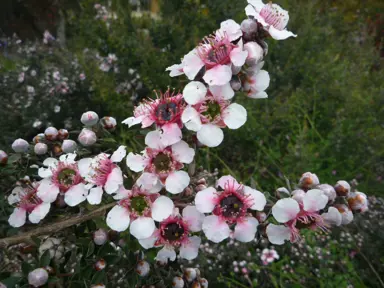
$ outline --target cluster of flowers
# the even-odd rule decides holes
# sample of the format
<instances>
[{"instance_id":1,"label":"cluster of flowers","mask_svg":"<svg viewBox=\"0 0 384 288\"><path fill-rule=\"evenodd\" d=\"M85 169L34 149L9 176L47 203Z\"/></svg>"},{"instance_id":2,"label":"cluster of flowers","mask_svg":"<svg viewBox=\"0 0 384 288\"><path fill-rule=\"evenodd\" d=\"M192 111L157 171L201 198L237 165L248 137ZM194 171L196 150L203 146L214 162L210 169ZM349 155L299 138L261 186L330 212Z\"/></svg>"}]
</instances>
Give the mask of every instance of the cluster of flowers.
<instances>
[{"instance_id":1,"label":"cluster of flowers","mask_svg":"<svg viewBox=\"0 0 384 288\"><path fill-rule=\"evenodd\" d=\"M111 21L114 20L118 19L118 18L117 14L108 10L108 8L98 3L94 5L94 7L96 10L97 14L95 17L95 19L100 19L104 22L105 22L107 27L109 28ZM110 3L109 1L109 5L110 7Z\"/></svg>"}]
</instances>

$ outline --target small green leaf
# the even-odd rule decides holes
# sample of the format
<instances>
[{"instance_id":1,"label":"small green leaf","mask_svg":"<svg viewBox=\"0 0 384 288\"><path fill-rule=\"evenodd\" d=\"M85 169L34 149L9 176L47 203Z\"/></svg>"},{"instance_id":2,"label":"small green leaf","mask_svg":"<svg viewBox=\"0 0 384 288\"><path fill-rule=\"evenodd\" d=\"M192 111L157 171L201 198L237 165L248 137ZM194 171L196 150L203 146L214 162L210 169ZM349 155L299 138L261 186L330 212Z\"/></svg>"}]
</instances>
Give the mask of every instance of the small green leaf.
<instances>
[{"instance_id":1,"label":"small green leaf","mask_svg":"<svg viewBox=\"0 0 384 288\"><path fill-rule=\"evenodd\" d=\"M49 265L51 260L50 251L48 250L50 249L46 250L43 254L40 259L40 267L44 267Z\"/></svg>"},{"instance_id":2,"label":"small green leaf","mask_svg":"<svg viewBox=\"0 0 384 288\"><path fill-rule=\"evenodd\" d=\"M17 284L23 279L20 277L8 277L10 278L3 279L2 278L1 283L5 285L8 288L12 288L16 286L16 284Z\"/></svg>"},{"instance_id":3,"label":"small green leaf","mask_svg":"<svg viewBox=\"0 0 384 288\"><path fill-rule=\"evenodd\" d=\"M105 274L105 270L101 270L103 271L97 271L94 275L92 279L92 284L97 284L102 283L104 282Z\"/></svg>"},{"instance_id":4,"label":"small green leaf","mask_svg":"<svg viewBox=\"0 0 384 288\"><path fill-rule=\"evenodd\" d=\"M95 246L93 241L90 241L88 247L86 257L88 257L92 255L95 249Z\"/></svg>"},{"instance_id":5,"label":"small green leaf","mask_svg":"<svg viewBox=\"0 0 384 288\"><path fill-rule=\"evenodd\" d=\"M8 159L8 163L14 163L21 159L21 156L23 156L19 153L15 153L17 154L12 154Z\"/></svg>"}]
</instances>

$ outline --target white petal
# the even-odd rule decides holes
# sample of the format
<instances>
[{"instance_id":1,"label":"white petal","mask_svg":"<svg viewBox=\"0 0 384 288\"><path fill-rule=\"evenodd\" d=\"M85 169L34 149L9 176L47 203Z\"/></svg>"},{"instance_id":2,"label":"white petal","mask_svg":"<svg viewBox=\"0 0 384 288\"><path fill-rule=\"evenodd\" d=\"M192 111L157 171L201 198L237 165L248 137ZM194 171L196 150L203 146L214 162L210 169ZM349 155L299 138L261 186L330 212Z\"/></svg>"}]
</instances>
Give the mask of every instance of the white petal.
<instances>
[{"instance_id":1,"label":"white petal","mask_svg":"<svg viewBox=\"0 0 384 288\"><path fill-rule=\"evenodd\" d=\"M231 129L237 129L244 125L247 119L247 112L245 108L243 106L236 103L231 103L222 113L222 117L224 122L230 130Z\"/></svg>"},{"instance_id":2,"label":"white petal","mask_svg":"<svg viewBox=\"0 0 384 288\"><path fill-rule=\"evenodd\" d=\"M190 180L190 178L187 172L183 171L175 171L168 176L165 182L165 186L167 191L173 194L177 194L182 192L189 184Z\"/></svg>"},{"instance_id":3,"label":"white petal","mask_svg":"<svg viewBox=\"0 0 384 288\"><path fill-rule=\"evenodd\" d=\"M228 20L221 22L220 26L220 30L224 32L228 35L230 41L233 41L241 37L242 35L242 33L240 25L233 20L232 19L228 19Z\"/></svg>"},{"instance_id":4,"label":"white petal","mask_svg":"<svg viewBox=\"0 0 384 288\"><path fill-rule=\"evenodd\" d=\"M66 153L68 154L64 154L59 157L60 161L70 164L75 163L75 159L77 155L76 153Z\"/></svg>"},{"instance_id":5,"label":"white petal","mask_svg":"<svg viewBox=\"0 0 384 288\"><path fill-rule=\"evenodd\" d=\"M240 67L244 65L248 55L248 51L243 49L242 47L235 47L230 53L230 58L233 65L237 67Z\"/></svg>"},{"instance_id":6,"label":"white petal","mask_svg":"<svg viewBox=\"0 0 384 288\"><path fill-rule=\"evenodd\" d=\"M182 133L180 128L178 124L176 123L170 123L172 124L167 124L162 126L162 132L160 135L160 140L164 148L165 147L166 147L174 144L178 142L182 139Z\"/></svg>"},{"instance_id":7,"label":"white petal","mask_svg":"<svg viewBox=\"0 0 384 288\"><path fill-rule=\"evenodd\" d=\"M238 241L244 242L248 242L252 241L255 237L259 223L257 219L253 217L247 217L242 221L237 223L235 227L234 236Z\"/></svg>"},{"instance_id":8,"label":"white petal","mask_svg":"<svg viewBox=\"0 0 384 288\"><path fill-rule=\"evenodd\" d=\"M155 193L159 192L162 188L163 186L159 180L157 176L157 175L145 172L137 179L136 184L136 185L149 192L150 193Z\"/></svg>"},{"instance_id":9,"label":"white petal","mask_svg":"<svg viewBox=\"0 0 384 288\"><path fill-rule=\"evenodd\" d=\"M121 162L124 157L125 157L127 152L126 151L126 147L122 145L123 146L119 146L119 147L112 155L110 159L113 162Z\"/></svg>"},{"instance_id":10,"label":"white petal","mask_svg":"<svg viewBox=\"0 0 384 288\"><path fill-rule=\"evenodd\" d=\"M64 200L66 204L72 207L73 207L85 201L88 195L88 191L83 183L81 183L72 187L67 191L65 192L64 196Z\"/></svg>"},{"instance_id":11,"label":"white petal","mask_svg":"<svg viewBox=\"0 0 384 288\"><path fill-rule=\"evenodd\" d=\"M257 95L257 93L265 90L269 87L270 82L270 78L269 73L265 70L260 70L257 74L253 75L251 79L252 82L251 87L252 89L256 94ZM254 99L256 96L253 96Z\"/></svg>"},{"instance_id":12,"label":"white petal","mask_svg":"<svg viewBox=\"0 0 384 288\"><path fill-rule=\"evenodd\" d=\"M285 29L283 30L279 30L275 28L271 25L268 30L269 33L273 39L278 40L284 40L290 37L296 37L298 36L292 33L292 32Z\"/></svg>"},{"instance_id":13,"label":"white petal","mask_svg":"<svg viewBox=\"0 0 384 288\"><path fill-rule=\"evenodd\" d=\"M255 10L255 11L260 12L261 10L265 5L262 1L263 0L248 0L247 2L253 6Z\"/></svg>"},{"instance_id":14,"label":"white petal","mask_svg":"<svg viewBox=\"0 0 384 288\"><path fill-rule=\"evenodd\" d=\"M143 248L145 249L149 249L153 247L155 243L158 239L156 235L157 233L156 229L155 231L149 238L143 239L139 239L138 241Z\"/></svg>"},{"instance_id":15,"label":"white petal","mask_svg":"<svg viewBox=\"0 0 384 288\"><path fill-rule=\"evenodd\" d=\"M92 159L93 158L84 158L78 161L78 168L81 176L83 177L87 177L89 175L91 167Z\"/></svg>"},{"instance_id":16,"label":"white petal","mask_svg":"<svg viewBox=\"0 0 384 288\"><path fill-rule=\"evenodd\" d=\"M235 188L236 190L241 188L241 186L237 181L237 180L230 175L226 175L219 178L216 183L216 187L220 187L224 190L227 185L229 185L234 186L234 190Z\"/></svg>"},{"instance_id":17,"label":"white petal","mask_svg":"<svg viewBox=\"0 0 384 288\"><path fill-rule=\"evenodd\" d=\"M194 105L203 101L204 101L205 97L207 93L207 89L205 85L201 82L197 81L192 81L187 84L184 89L182 94L184 99L188 104L193 105Z\"/></svg>"},{"instance_id":18,"label":"white petal","mask_svg":"<svg viewBox=\"0 0 384 288\"><path fill-rule=\"evenodd\" d=\"M169 198L165 196L159 196L153 203L151 208L152 218L156 221L160 222L169 217L172 213L174 208L174 204L172 200Z\"/></svg>"},{"instance_id":19,"label":"white petal","mask_svg":"<svg viewBox=\"0 0 384 288\"><path fill-rule=\"evenodd\" d=\"M121 123L126 124L130 127L137 124L141 123L145 117L145 115L141 115L138 117L130 117L126 119Z\"/></svg>"},{"instance_id":20,"label":"white petal","mask_svg":"<svg viewBox=\"0 0 384 288\"><path fill-rule=\"evenodd\" d=\"M286 199L282 199L278 200L272 208L272 213L274 217L277 221L281 223L285 223L295 218L296 218L297 214L299 213L300 209L298 202L293 199L289 198L284 198Z\"/></svg>"},{"instance_id":21,"label":"white petal","mask_svg":"<svg viewBox=\"0 0 384 288\"><path fill-rule=\"evenodd\" d=\"M145 144L151 148L158 149L162 149L166 147L166 146L163 145L162 138L162 132L159 130L148 132L145 138Z\"/></svg>"},{"instance_id":22,"label":"white petal","mask_svg":"<svg viewBox=\"0 0 384 288\"><path fill-rule=\"evenodd\" d=\"M130 195L131 191L132 190L128 190L123 187L125 186L120 186L120 187L116 192L116 194L114 194L113 199L116 200L120 200L126 198Z\"/></svg>"},{"instance_id":23,"label":"white petal","mask_svg":"<svg viewBox=\"0 0 384 288\"><path fill-rule=\"evenodd\" d=\"M50 209L51 205L50 203L41 203L40 205L36 206L33 210L29 215L29 221L32 223L36 224L40 222L41 220L45 218L45 217L48 213Z\"/></svg>"},{"instance_id":24,"label":"white petal","mask_svg":"<svg viewBox=\"0 0 384 288\"><path fill-rule=\"evenodd\" d=\"M104 187L105 190L107 194L111 194L117 192L121 185L123 185L123 176L120 167L115 167L108 176L106 183Z\"/></svg>"},{"instance_id":25,"label":"white petal","mask_svg":"<svg viewBox=\"0 0 384 288\"><path fill-rule=\"evenodd\" d=\"M200 115L193 107L189 106L185 108L185 109L183 112L181 117L182 121L188 130L195 131L195 132L200 130L202 126Z\"/></svg>"},{"instance_id":26,"label":"white petal","mask_svg":"<svg viewBox=\"0 0 384 288\"><path fill-rule=\"evenodd\" d=\"M138 239L144 239L148 238L152 235L155 230L155 223L153 219L149 217L140 217L132 221L132 222L130 226L130 233L135 237Z\"/></svg>"},{"instance_id":27,"label":"white petal","mask_svg":"<svg viewBox=\"0 0 384 288\"><path fill-rule=\"evenodd\" d=\"M87 199L89 203L89 204L93 205L97 205L101 203L103 191L102 187L96 187L89 190L89 195L88 193Z\"/></svg>"},{"instance_id":28,"label":"white petal","mask_svg":"<svg viewBox=\"0 0 384 288\"><path fill-rule=\"evenodd\" d=\"M189 145L184 141L182 140L177 143L172 145L172 157L174 157L177 161L188 164L192 162L194 158L195 152L195 150L194 149L189 147Z\"/></svg>"},{"instance_id":29,"label":"white petal","mask_svg":"<svg viewBox=\"0 0 384 288\"><path fill-rule=\"evenodd\" d=\"M201 127L201 128L197 133L197 137L200 142L205 145L209 147L216 147L221 144L222 140L223 141L224 135L223 131L220 128L213 124L206 124Z\"/></svg>"},{"instance_id":30,"label":"white petal","mask_svg":"<svg viewBox=\"0 0 384 288\"><path fill-rule=\"evenodd\" d=\"M228 225L225 221L219 219L219 217L215 215L210 215L205 218L203 224L202 228L207 238L213 242L218 243L229 237L230 233L230 229Z\"/></svg>"},{"instance_id":31,"label":"white petal","mask_svg":"<svg viewBox=\"0 0 384 288\"><path fill-rule=\"evenodd\" d=\"M235 93L234 92L229 82L227 84L220 86L210 86L209 89L214 97L216 98L214 99L223 99L227 100L232 99Z\"/></svg>"},{"instance_id":32,"label":"white petal","mask_svg":"<svg viewBox=\"0 0 384 288\"><path fill-rule=\"evenodd\" d=\"M273 244L280 245L284 244L285 240L289 240L290 238L290 230L288 227L281 225L269 224L266 229L267 237L268 235L268 240Z\"/></svg>"},{"instance_id":33,"label":"white petal","mask_svg":"<svg viewBox=\"0 0 384 288\"><path fill-rule=\"evenodd\" d=\"M107 215L106 222L108 226L109 227L113 230L120 232L124 231L129 227L130 221L130 215L128 210L122 206L116 205L111 209Z\"/></svg>"},{"instance_id":34,"label":"white petal","mask_svg":"<svg viewBox=\"0 0 384 288\"><path fill-rule=\"evenodd\" d=\"M184 74L183 67L183 65L181 64L175 64L166 68L166 71L170 71L170 72L169 76L172 77L178 76Z\"/></svg>"},{"instance_id":35,"label":"white petal","mask_svg":"<svg viewBox=\"0 0 384 288\"><path fill-rule=\"evenodd\" d=\"M265 91L252 93L252 90L250 94L249 92L247 95L249 98L256 99L263 99L268 98L268 94Z\"/></svg>"},{"instance_id":36,"label":"white petal","mask_svg":"<svg viewBox=\"0 0 384 288\"><path fill-rule=\"evenodd\" d=\"M46 168L42 167L38 169L38 173L39 177L43 178L47 178L52 176L52 172L51 168Z\"/></svg>"},{"instance_id":37,"label":"white petal","mask_svg":"<svg viewBox=\"0 0 384 288\"><path fill-rule=\"evenodd\" d=\"M176 253L173 247L171 246L164 246L158 253L155 259L158 261L164 262L168 262L168 259L172 261L174 261L176 258Z\"/></svg>"},{"instance_id":38,"label":"white petal","mask_svg":"<svg viewBox=\"0 0 384 288\"><path fill-rule=\"evenodd\" d=\"M205 217L205 215L201 213L197 210L195 206L194 206L189 205L184 208L182 212L183 218L188 224L190 231L195 232L201 231L203 222ZM198 192L201 193L202 191Z\"/></svg>"},{"instance_id":39,"label":"white petal","mask_svg":"<svg viewBox=\"0 0 384 288\"><path fill-rule=\"evenodd\" d=\"M8 197L8 202L11 206L12 205L16 203L20 202L21 198L25 193L23 188L19 186L16 186L12 191L10 195Z\"/></svg>"},{"instance_id":40,"label":"white petal","mask_svg":"<svg viewBox=\"0 0 384 288\"><path fill-rule=\"evenodd\" d=\"M250 187L246 186L244 186L244 194L249 196L252 201L253 205L249 208L253 210L263 211L267 201L265 195L261 192Z\"/></svg>"},{"instance_id":41,"label":"white petal","mask_svg":"<svg viewBox=\"0 0 384 288\"><path fill-rule=\"evenodd\" d=\"M188 54L184 56L183 61L182 59L183 70L185 74L188 78L189 80L193 80L204 65L204 63L200 58L197 53L196 49L191 50Z\"/></svg>"},{"instance_id":42,"label":"white petal","mask_svg":"<svg viewBox=\"0 0 384 288\"><path fill-rule=\"evenodd\" d=\"M135 172L139 172L143 171L148 164L149 160L149 159L144 156L130 152L126 158L126 163L129 169Z\"/></svg>"},{"instance_id":43,"label":"white petal","mask_svg":"<svg viewBox=\"0 0 384 288\"><path fill-rule=\"evenodd\" d=\"M46 158L43 162L43 165L47 167L56 167L59 161L57 159L49 157L50 158Z\"/></svg>"},{"instance_id":44,"label":"white petal","mask_svg":"<svg viewBox=\"0 0 384 288\"><path fill-rule=\"evenodd\" d=\"M199 247L201 243L201 238L197 236L193 236L188 238L188 243L183 244L180 248L180 257L185 259L190 260L195 259L198 255Z\"/></svg>"},{"instance_id":45,"label":"white petal","mask_svg":"<svg viewBox=\"0 0 384 288\"><path fill-rule=\"evenodd\" d=\"M334 207L329 207L327 213L324 213L321 215L326 223L333 225L340 226L342 223L342 216L340 212Z\"/></svg>"},{"instance_id":46,"label":"white petal","mask_svg":"<svg viewBox=\"0 0 384 288\"><path fill-rule=\"evenodd\" d=\"M26 210L25 210L21 208L15 208L13 212L10 216L8 220L8 222L11 226L16 228L20 227L24 225L26 221Z\"/></svg>"},{"instance_id":47,"label":"white petal","mask_svg":"<svg viewBox=\"0 0 384 288\"><path fill-rule=\"evenodd\" d=\"M202 213L208 213L212 212L215 206L215 200L217 196L216 191L213 187L209 187L199 192L196 194L195 201L196 209Z\"/></svg>"},{"instance_id":48,"label":"white petal","mask_svg":"<svg viewBox=\"0 0 384 288\"><path fill-rule=\"evenodd\" d=\"M328 198L324 193L322 190L317 189L314 189L307 191L303 199L304 210L311 212L315 212L320 210L324 208L327 204L328 202Z\"/></svg>"},{"instance_id":49,"label":"white petal","mask_svg":"<svg viewBox=\"0 0 384 288\"><path fill-rule=\"evenodd\" d=\"M46 178L41 181L37 189L37 195L40 199L44 201L44 202L51 203L55 201L60 191L58 187L53 184L50 179L49 179Z\"/></svg>"},{"instance_id":50,"label":"white petal","mask_svg":"<svg viewBox=\"0 0 384 288\"><path fill-rule=\"evenodd\" d=\"M232 71L230 67L226 65L216 65L215 67L207 71L206 72L203 78L205 82L209 84L210 86L213 85L217 85L219 86L227 84L231 79L232 77Z\"/></svg>"}]
</instances>

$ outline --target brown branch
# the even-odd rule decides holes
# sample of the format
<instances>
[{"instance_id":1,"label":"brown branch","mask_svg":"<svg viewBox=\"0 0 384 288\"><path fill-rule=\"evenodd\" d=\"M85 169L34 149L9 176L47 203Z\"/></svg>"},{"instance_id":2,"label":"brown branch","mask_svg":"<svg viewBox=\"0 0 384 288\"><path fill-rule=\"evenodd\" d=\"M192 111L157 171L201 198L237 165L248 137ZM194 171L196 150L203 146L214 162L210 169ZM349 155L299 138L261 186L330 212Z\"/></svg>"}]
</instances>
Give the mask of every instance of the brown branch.
<instances>
[{"instance_id":1,"label":"brown branch","mask_svg":"<svg viewBox=\"0 0 384 288\"><path fill-rule=\"evenodd\" d=\"M105 205L99 208L82 215L74 216L70 218L53 223L46 226L42 226L27 232L14 236L6 238L0 239L0 248L6 248L6 247L25 242L32 242L31 236L32 237L43 235L48 235L64 229L69 227L89 220L100 216L104 215L105 211L106 210L116 205L116 201Z\"/></svg>"}]
</instances>

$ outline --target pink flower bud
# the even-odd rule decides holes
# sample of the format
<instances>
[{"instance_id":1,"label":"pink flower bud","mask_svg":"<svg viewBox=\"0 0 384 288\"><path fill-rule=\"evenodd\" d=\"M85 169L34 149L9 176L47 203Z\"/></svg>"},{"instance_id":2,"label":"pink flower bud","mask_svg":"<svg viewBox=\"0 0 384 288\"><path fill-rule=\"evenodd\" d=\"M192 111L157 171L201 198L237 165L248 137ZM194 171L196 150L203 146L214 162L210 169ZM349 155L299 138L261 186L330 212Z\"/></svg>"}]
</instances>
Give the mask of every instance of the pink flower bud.
<instances>
[{"instance_id":1,"label":"pink flower bud","mask_svg":"<svg viewBox=\"0 0 384 288\"><path fill-rule=\"evenodd\" d=\"M34 151L36 155L43 155L47 153L48 147L45 143L37 143L34 147Z\"/></svg>"},{"instance_id":2,"label":"pink flower bud","mask_svg":"<svg viewBox=\"0 0 384 288\"><path fill-rule=\"evenodd\" d=\"M81 121L84 125L88 126L92 126L96 124L98 124L97 123L99 119L98 114L92 111L88 111L88 112L83 113L81 117Z\"/></svg>"},{"instance_id":3,"label":"pink flower bud","mask_svg":"<svg viewBox=\"0 0 384 288\"><path fill-rule=\"evenodd\" d=\"M342 225L346 225L352 222L354 217L352 212L348 206L344 204L335 204L334 207L341 213L342 219Z\"/></svg>"},{"instance_id":4,"label":"pink flower bud","mask_svg":"<svg viewBox=\"0 0 384 288\"><path fill-rule=\"evenodd\" d=\"M331 185L327 184L321 184L317 186L316 185L316 189L318 189L322 190L327 197L328 197L329 201L329 202L333 202L336 199L337 195L335 189Z\"/></svg>"},{"instance_id":5,"label":"pink flower bud","mask_svg":"<svg viewBox=\"0 0 384 288\"><path fill-rule=\"evenodd\" d=\"M95 231L93 235L93 239L95 244L98 245L102 245L106 243L108 239L108 235L106 231L104 229L100 229L96 231Z\"/></svg>"},{"instance_id":6,"label":"pink flower bud","mask_svg":"<svg viewBox=\"0 0 384 288\"><path fill-rule=\"evenodd\" d=\"M58 132L58 138L59 140L63 140L68 138L69 134L68 130L64 129L60 129Z\"/></svg>"},{"instance_id":7,"label":"pink flower bud","mask_svg":"<svg viewBox=\"0 0 384 288\"><path fill-rule=\"evenodd\" d=\"M82 82L83 81L86 79L86 75L83 73L82 72L79 76L79 78Z\"/></svg>"},{"instance_id":8,"label":"pink flower bud","mask_svg":"<svg viewBox=\"0 0 384 288\"><path fill-rule=\"evenodd\" d=\"M208 288L208 280L204 278L200 278L200 280L199 281L202 288Z\"/></svg>"},{"instance_id":9,"label":"pink flower bud","mask_svg":"<svg viewBox=\"0 0 384 288\"><path fill-rule=\"evenodd\" d=\"M29 145L27 141L23 139L19 138L14 141L12 145L12 149L17 153L26 153L28 151L29 147Z\"/></svg>"},{"instance_id":10,"label":"pink flower bud","mask_svg":"<svg viewBox=\"0 0 384 288\"><path fill-rule=\"evenodd\" d=\"M104 129L108 130L112 130L116 127L117 123L116 119L112 117L106 116L100 120L100 122Z\"/></svg>"},{"instance_id":11,"label":"pink flower bud","mask_svg":"<svg viewBox=\"0 0 384 288\"><path fill-rule=\"evenodd\" d=\"M336 192L338 196L343 197L348 196L349 193L351 188L348 182L343 180L339 180L334 187Z\"/></svg>"},{"instance_id":12,"label":"pink flower bud","mask_svg":"<svg viewBox=\"0 0 384 288\"><path fill-rule=\"evenodd\" d=\"M106 261L103 259L101 259L97 261L94 266L95 270L99 271L103 270L106 266Z\"/></svg>"},{"instance_id":13,"label":"pink flower bud","mask_svg":"<svg viewBox=\"0 0 384 288\"><path fill-rule=\"evenodd\" d=\"M184 271L184 275L185 279L189 282L191 282L196 279L197 275L196 270L193 268L186 268Z\"/></svg>"},{"instance_id":14,"label":"pink flower bud","mask_svg":"<svg viewBox=\"0 0 384 288\"><path fill-rule=\"evenodd\" d=\"M261 223L265 221L266 221L267 217L266 213L264 212L256 211L256 219Z\"/></svg>"},{"instance_id":15,"label":"pink flower bud","mask_svg":"<svg viewBox=\"0 0 384 288\"><path fill-rule=\"evenodd\" d=\"M65 153L72 153L77 149L77 145L75 141L68 139L67 139L63 141L62 146L62 151Z\"/></svg>"},{"instance_id":16,"label":"pink flower bud","mask_svg":"<svg viewBox=\"0 0 384 288\"><path fill-rule=\"evenodd\" d=\"M57 139L58 135L58 130L54 127L49 127L45 130L44 134L46 139L50 141L53 141Z\"/></svg>"},{"instance_id":17,"label":"pink flower bud","mask_svg":"<svg viewBox=\"0 0 384 288\"><path fill-rule=\"evenodd\" d=\"M175 288L183 288L184 286L184 281L182 277L180 277L176 276L178 277L174 277L172 283L172 287Z\"/></svg>"},{"instance_id":18,"label":"pink flower bud","mask_svg":"<svg viewBox=\"0 0 384 288\"><path fill-rule=\"evenodd\" d=\"M306 193L304 193L306 192L300 189L295 189L297 190L292 191L292 198L296 200L298 203L302 203L303 201L303 199Z\"/></svg>"},{"instance_id":19,"label":"pink flower bud","mask_svg":"<svg viewBox=\"0 0 384 288\"><path fill-rule=\"evenodd\" d=\"M368 206L368 202L367 197L364 193L360 192L353 192L349 193L347 200L348 202L348 204L351 210L355 212L364 212L367 210Z\"/></svg>"},{"instance_id":20,"label":"pink flower bud","mask_svg":"<svg viewBox=\"0 0 384 288\"><path fill-rule=\"evenodd\" d=\"M248 274L248 272L247 268L243 267L241 270L243 274Z\"/></svg>"},{"instance_id":21,"label":"pink flower bud","mask_svg":"<svg viewBox=\"0 0 384 288\"><path fill-rule=\"evenodd\" d=\"M204 178L202 178L198 180L197 182L198 186L200 184L206 185L207 183L206 179Z\"/></svg>"},{"instance_id":22,"label":"pink flower bud","mask_svg":"<svg viewBox=\"0 0 384 288\"><path fill-rule=\"evenodd\" d=\"M91 130L84 128L81 132L78 137L78 141L84 146L91 146L96 143L97 139L96 134Z\"/></svg>"},{"instance_id":23,"label":"pink flower bud","mask_svg":"<svg viewBox=\"0 0 384 288\"><path fill-rule=\"evenodd\" d=\"M40 143L45 141L45 137L44 133L40 133L34 137L33 140L34 143Z\"/></svg>"},{"instance_id":24,"label":"pink flower bud","mask_svg":"<svg viewBox=\"0 0 384 288\"><path fill-rule=\"evenodd\" d=\"M241 89L242 85L239 79L237 78L235 78L230 81L231 88L235 91L239 91Z\"/></svg>"},{"instance_id":25,"label":"pink flower bud","mask_svg":"<svg viewBox=\"0 0 384 288\"><path fill-rule=\"evenodd\" d=\"M252 66L256 64L262 60L264 55L264 51L262 47L258 44L255 42L249 42L244 45L244 50L248 51L248 55L246 60L246 64L250 66Z\"/></svg>"},{"instance_id":26,"label":"pink flower bud","mask_svg":"<svg viewBox=\"0 0 384 288\"><path fill-rule=\"evenodd\" d=\"M201 288L200 282L197 280L193 282L191 287L194 288Z\"/></svg>"},{"instance_id":27,"label":"pink flower bud","mask_svg":"<svg viewBox=\"0 0 384 288\"><path fill-rule=\"evenodd\" d=\"M246 34L251 34L257 32L258 26L257 22L255 20L251 19L246 19L242 21L241 26L241 30Z\"/></svg>"},{"instance_id":28,"label":"pink flower bud","mask_svg":"<svg viewBox=\"0 0 384 288\"><path fill-rule=\"evenodd\" d=\"M39 268L34 270L28 274L28 283L34 287L40 287L47 283L49 277L48 273L45 269L41 268Z\"/></svg>"},{"instance_id":29,"label":"pink flower bud","mask_svg":"<svg viewBox=\"0 0 384 288\"><path fill-rule=\"evenodd\" d=\"M8 160L8 155L2 150L0 150L0 165L6 165Z\"/></svg>"},{"instance_id":30,"label":"pink flower bud","mask_svg":"<svg viewBox=\"0 0 384 288\"><path fill-rule=\"evenodd\" d=\"M198 185L197 185L195 189L196 191L197 192L201 191L207 188L208 187L202 184Z\"/></svg>"},{"instance_id":31,"label":"pink flower bud","mask_svg":"<svg viewBox=\"0 0 384 288\"><path fill-rule=\"evenodd\" d=\"M310 172L307 172L303 174L299 181L299 185L302 189L306 190L314 187L318 185L319 185L319 180L316 174L314 174Z\"/></svg>"},{"instance_id":32,"label":"pink flower bud","mask_svg":"<svg viewBox=\"0 0 384 288\"><path fill-rule=\"evenodd\" d=\"M136 267L136 272L140 275L138 276L144 277L148 275L150 271L150 266L148 262L144 261L139 261Z\"/></svg>"}]
</instances>

